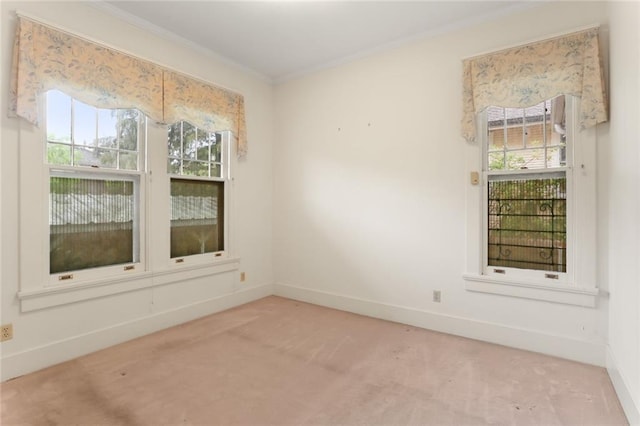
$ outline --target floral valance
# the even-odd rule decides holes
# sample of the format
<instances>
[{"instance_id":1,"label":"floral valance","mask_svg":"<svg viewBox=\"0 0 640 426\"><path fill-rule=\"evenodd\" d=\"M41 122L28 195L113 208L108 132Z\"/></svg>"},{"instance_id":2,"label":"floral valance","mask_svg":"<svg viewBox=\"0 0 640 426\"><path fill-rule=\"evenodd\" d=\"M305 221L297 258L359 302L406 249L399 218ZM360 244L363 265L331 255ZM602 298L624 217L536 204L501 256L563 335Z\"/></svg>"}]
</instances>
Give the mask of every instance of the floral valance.
<instances>
[{"instance_id":1,"label":"floral valance","mask_svg":"<svg viewBox=\"0 0 640 426\"><path fill-rule=\"evenodd\" d=\"M12 77L10 111L34 124L40 125L38 97L50 89L58 89L83 102L100 108L137 108L156 121L162 121L162 69L155 65L26 19L20 19L16 31Z\"/></svg>"},{"instance_id":2,"label":"floral valance","mask_svg":"<svg viewBox=\"0 0 640 426\"><path fill-rule=\"evenodd\" d=\"M19 18L15 36L10 91L10 115L22 117L36 126L40 124L38 99L47 91L55 88L85 103L102 108L137 108L154 121L169 124L184 120L209 131L231 131L237 139L238 155L243 156L247 150L244 108L244 98L240 95L163 68L157 65L24 18Z\"/></svg>"},{"instance_id":3,"label":"floral valance","mask_svg":"<svg viewBox=\"0 0 640 426\"><path fill-rule=\"evenodd\" d=\"M244 98L240 95L218 87L212 86L174 72L164 71L164 119L168 124L183 120L207 131L231 130L237 139L237 146L238 156L245 156L247 148L246 143L244 107Z\"/></svg>"},{"instance_id":4,"label":"floral valance","mask_svg":"<svg viewBox=\"0 0 640 426\"><path fill-rule=\"evenodd\" d=\"M562 94L580 97L580 122L582 129L607 120L606 100L604 92L605 88L599 52L598 28L588 30L557 38L513 48L463 61L463 104L462 135L468 141L474 141L476 136L475 115L490 106L511 107L529 107Z\"/></svg>"}]
</instances>

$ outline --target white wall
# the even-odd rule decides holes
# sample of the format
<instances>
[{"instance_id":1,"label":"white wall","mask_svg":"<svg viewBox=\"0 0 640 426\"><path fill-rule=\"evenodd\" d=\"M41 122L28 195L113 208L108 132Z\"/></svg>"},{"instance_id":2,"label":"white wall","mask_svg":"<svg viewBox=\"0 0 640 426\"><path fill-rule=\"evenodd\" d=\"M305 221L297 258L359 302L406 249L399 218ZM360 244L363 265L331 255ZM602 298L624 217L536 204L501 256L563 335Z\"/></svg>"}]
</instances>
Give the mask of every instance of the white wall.
<instances>
[{"instance_id":1,"label":"white wall","mask_svg":"<svg viewBox=\"0 0 640 426\"><path fill-rule=\"evenodd\" d=\"M272 293L272 172L273 88L268 82L251 73L175 41L165 39L116 18L88 2L47 2L1 2L2 51L0 76L2 99L1 105L2 141L0 145L1 195L1 277L2 283L1 324L12 323L14 327L14 339L1 344L2 380L157 330ZM19 288L18 251L19 194L18 189L19 119L7 118L9 76L16 8L52 24L160 64L241 93L245 96L249 152L247 159L239 161L235 171L235 201L233 221L235 252L240 258L239 270L196 278L186 278L177 283L123 293L21 314L19 301L16 296ZM247 280L241 284L239 280L239 271L245 271Z\"/></svg>"},{"instance_id":2,"label":"white wall","mask_svg":"<svg viewBox=\"0 0 640 426\"><path fill-rule=\"evenodd\" d=\"M638 3L553 2L507 18L412 43L280 85L275 90L275 116L273 87L250 73L116 19L86 3L1 2L1 111L7 110L8 76L16 7L58 25L245 94L250 148L248 159L239 163L236 172L236 248L248 280L241 285L235 272L21 314L16 294L18 290L18 121L0 113L2 128L0 150L0 262L2 323L14 323L15 338L0 345L4 379L270 293L275 271L275 293L362 313L604 365L605 360L630 420L640 405L640 298L638 265L640 261L640 214L638 76ZM599 244L598 286L611 294L611 301L602 296L594 309L464 291L466 159L470 148L459 138L461 58L600 22L605 59L611 30L611 123L599 126L598 149ZM442 290L442 304L430 302L433 289Z\"/></svg>"},{"instance_id":3,"label":"white wall","mask_svg":"<svg viewBox=\"0 0 640 426\"><path fill-rule=\"evenodd\" d=\"M608 230L603 240L606 251L600 260L605 264L611 294L609 320L609 348L607 366L631 424L640 424L640 198L640 89L640 4L636 2L614 2L609 4L610 26L610 88L611 116L609 144L602 146L601 165L602 187L600 192L602 207L602 226Z\"/></svg>"},{"instance_id":4,"label":"white wall","mask_svg":"<svg viewBox=\"0 0 640 426\"><path fill-rule=\"evenodd\" d=\"M277 294L425 327L570 358L604 366L608 308L606 296L599 298L595 309L465 291L462 275L465 271L466 237L465 194L468 187L467 155L470 149L460 136L461 102L461 62L463 58L594 24L606 24L606 3L553 2L481 25L418 41L285 83L276 88L276 139L274 153L274 253ZM599 142L607 146L607 123L598 130ZM442 303L432 303L432 290L442 290ZM606 292L608 283L601 281L598 286Z\"/></svg>"}]
</instances>

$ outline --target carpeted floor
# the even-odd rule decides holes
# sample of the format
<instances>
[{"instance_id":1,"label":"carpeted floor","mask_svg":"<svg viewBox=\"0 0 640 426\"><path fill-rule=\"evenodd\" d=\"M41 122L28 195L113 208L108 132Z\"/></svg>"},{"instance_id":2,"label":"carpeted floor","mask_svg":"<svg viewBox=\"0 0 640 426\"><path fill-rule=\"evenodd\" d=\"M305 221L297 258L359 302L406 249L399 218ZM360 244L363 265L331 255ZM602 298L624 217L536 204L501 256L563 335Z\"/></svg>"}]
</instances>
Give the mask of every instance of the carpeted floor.
<instances>
[{"instance_id":1,"label":"carpeted floor","mask_svg":"<svg viewBox=\"0 0 640 426\"><path fill-rule=\"evenodd\" d=\"M299 424L330 425L380 424L391 425L483 425L487 424L546 425L623 425L627 423L605 369L361 316L272 296L261 300L138 339L3 383L0 388L2 402L1 425L25 424L132 425L276 425Z\"/></svg>"}]
</instances>

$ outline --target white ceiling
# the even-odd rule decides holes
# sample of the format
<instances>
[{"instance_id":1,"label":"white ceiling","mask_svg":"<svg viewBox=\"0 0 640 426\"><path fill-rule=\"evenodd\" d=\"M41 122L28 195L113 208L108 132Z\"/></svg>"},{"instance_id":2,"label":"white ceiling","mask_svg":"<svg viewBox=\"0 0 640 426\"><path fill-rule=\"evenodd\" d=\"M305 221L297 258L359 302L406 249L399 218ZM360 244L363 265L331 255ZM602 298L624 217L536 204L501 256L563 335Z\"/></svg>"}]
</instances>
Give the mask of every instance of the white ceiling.
<instances>
[{"instance_id":1,"label":"white ceiling","mask_svg":"<svg viewBox=\"0 0 640 426\"><path fill-rule=\"evenodd\" d=\"M533 2L521 0L499 1L331 1L137 1L104 0L99 6L133 23L172 38L179 38L260 74L270 80L277 82L373 52L409 40L434 34L461 27L530 6Z\"/></svg>"}]
</instances>

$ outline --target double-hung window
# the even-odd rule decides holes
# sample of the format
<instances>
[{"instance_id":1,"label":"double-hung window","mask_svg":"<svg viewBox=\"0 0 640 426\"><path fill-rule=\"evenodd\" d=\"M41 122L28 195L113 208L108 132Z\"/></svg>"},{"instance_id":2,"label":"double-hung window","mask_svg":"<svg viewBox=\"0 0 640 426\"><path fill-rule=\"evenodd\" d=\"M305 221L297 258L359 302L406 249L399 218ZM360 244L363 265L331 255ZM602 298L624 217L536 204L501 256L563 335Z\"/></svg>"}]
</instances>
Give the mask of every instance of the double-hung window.
<instances>
[{"instance_id":1,"label":"double-hung window","mask_svg":"<svg viewBox=\"0 0 640 426\"><path fill-rule=\"evenodd\" d=\"M484 112L486 129L483 140L485 171L484 218L486 230L484 245L485 273L490 274L529 276L566 281L567 263L568 204L571 200L571 140L574 132L567 134L564 95L527 108L490 107Z\"/></svg>"},{"instance_id":2,"label":"double-hung window","mask_svg":"<svg viewBox=\"0 0 640 426\"><path fill-rule=\"evenodd\" d=\"M592 27L580 31L464 59L462 63L462 135L469 143L467 165L471 177L467 192L467 249L465 281L467 290L594 307L598 294L595 265L596 235L595 225L596 125L607 120L606 99L599 47L599 28Z\"/></svg>"},{"instance_id":3,"label":"double-hung window","mask_svg":"<svg viewBox=\"0 0 640 426\"><path fill-rule=\"evenodd\" d=\"M167 167L170 178L170 258L181 264L187 256L203 255L221 257L227 249L226 204L230 172L229 167L229 132L205 132L183 120L168 127L168 163Z\"/></svg>"},{"instance_id":4,"label":"double-hung window","mask_svg":"<svg viewBox=\"0 0 640 426\"><path fill-rule=\"evenodd\" d=\"M49 273L54 281L73 280L79 276L89 277L93 274L115 273L133 270L143 259L142 212L141 193L144 180L140 178L144 165L144 115L134 109L101 109L83 103L59 91L51 90L46 93L46 162L48 173L49 198L48 213L49 237ZM103 268L111 268L109 273Z\"/></svg>"},{"instance_id":5,"label":"double-hung window","mask_svg":"<svg viewBox=\"0 0 640 426\"><path fill-rule=\"evenodd\" d=\"M579 106L579 98L562 95L526 108L489 107L478 115L478 159L471 162L481 168L477 190L470 190L469 203L474 207L469 210L469 246L466 278L468 290L590 306L594 304L596 295L594 262L595 248L595 130L580 130L577 121Z\"/></svg>"},{"instance_id":6,"label":"double-hung window","mask_svg":"<svg viewBox=\"0 0 640 426\"><path fill-rule=\"evenodd\" d=\"M186 278L227 272L238 268L238 259L230 256L231 157L247 153L244 96L223 88L26 18L18 17L8 102L10 116L21 118L19 126L18 186L20 290L18 294L23 310L28 311L140 289L182 282ZM234 149L230 146L233 133Z\"/></svg>"}]
</instances>

